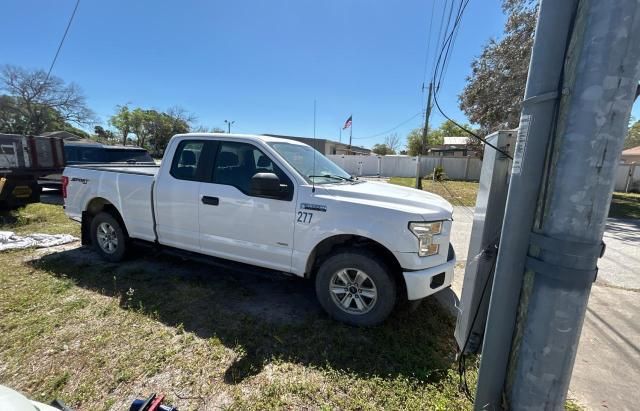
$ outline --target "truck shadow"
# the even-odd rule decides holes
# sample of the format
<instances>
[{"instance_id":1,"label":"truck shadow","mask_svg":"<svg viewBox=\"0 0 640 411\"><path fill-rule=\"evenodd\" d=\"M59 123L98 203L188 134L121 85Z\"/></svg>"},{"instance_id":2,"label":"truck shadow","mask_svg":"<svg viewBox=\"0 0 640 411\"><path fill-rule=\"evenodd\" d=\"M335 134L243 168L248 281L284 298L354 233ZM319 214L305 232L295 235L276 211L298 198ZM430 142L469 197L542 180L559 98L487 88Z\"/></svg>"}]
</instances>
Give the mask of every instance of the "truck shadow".
<instances>
[{"instance_id":1,"label":"truck shadow","mask_svg":"<svg viewBox=\"0 0 640 411\"><path fill-rule=\"evenodd\" d=\"M244 353L229 366L225 373L225 381L232 385L258 373L271 361L287 361L315 367L341 370L363 376L377 375L383 378L414 377L421 381L436 382L446 375L454 359L455 347L453 336L454 320L434 299L424 301L417 309L399 308L383 326L366 329L354 328L335 322L326 316L316 301L312 281L283 276L242 265L221 267L189 261L144 249L140 250L138 258L118 264L106 264L91 250L83 247L45 255L29 262L34 266L48 271L56 276L71 279L79 286L118 299L121 308L141 312L172 327L180 327L204 339L215 338L231 349Z\"/></svg>"}]
</instances>

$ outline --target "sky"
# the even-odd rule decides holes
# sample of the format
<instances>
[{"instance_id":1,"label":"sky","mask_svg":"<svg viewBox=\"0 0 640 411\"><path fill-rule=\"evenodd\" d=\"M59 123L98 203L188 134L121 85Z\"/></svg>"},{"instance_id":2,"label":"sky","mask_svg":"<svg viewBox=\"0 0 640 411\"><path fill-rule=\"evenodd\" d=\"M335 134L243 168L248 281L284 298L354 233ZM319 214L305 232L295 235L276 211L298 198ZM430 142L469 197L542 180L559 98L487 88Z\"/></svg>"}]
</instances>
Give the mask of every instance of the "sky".
<instances>
[{"instance_id":1,"label":"sky","mask_svg":"<svg viewBox=\"0 0 640 411\"><path fill-rule=\"evenodd\" d=\"M119 103L162 110L178 105L196 115L198 125L225 128L224 119L235 121L231 132L314 136L314 99L316 103L316 137L339 140L341 125L353 114L353 144L370 147L383 141L387 130L397 132L403 142L411 129L421 126L426 94L421 89L427 72L431 69L444 0L320 0L220 1L82 0L52 73L66 81L78 84L86 95L88 104L105 126ZM3 22L0 26L0 64L12 64L31 69L48 69L76 0L4 0L0 8ZM501 36L505 19L498 0L471 0L466 10L439 96L444 111L458 121L467 121L458 107L458 96L470 71L470 64L490 38ZM431 120L436 126L444 119L435 112ZM342 133L342 141L348 140L348 129ZM428 38L431 44L425 66Z\"/></svg>"}]
</instances>

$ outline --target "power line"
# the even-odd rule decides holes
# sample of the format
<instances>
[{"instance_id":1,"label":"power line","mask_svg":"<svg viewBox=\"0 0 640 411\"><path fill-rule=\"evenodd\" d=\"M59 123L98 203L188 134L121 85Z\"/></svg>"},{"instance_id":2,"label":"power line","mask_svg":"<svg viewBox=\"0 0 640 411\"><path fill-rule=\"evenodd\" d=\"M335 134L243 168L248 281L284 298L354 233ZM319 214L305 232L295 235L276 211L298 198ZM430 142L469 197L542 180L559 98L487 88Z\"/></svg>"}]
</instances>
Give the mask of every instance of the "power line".
<instances>
[{"instance_id":1,"label":"power line","mask_svg":"<svg viewBox=\"0 0 640 411\"><path fill-rule=\"evenodd\" d=\"M409 118L405 120L397 125L389 129L379 133L364 137L353 137L354 140L359 139L361 140L366 139L374 138L388 133L395 130L400 127L408 123L412 120L418 116L422 115L422 112L418 112Z\"/></svg>"},{"instance_id":2,"label":"power line","mask_svg":"<svg viewBox=\"0 0 640 411\"><path fill-rule=\"evenodd\" d=\"M437 97L442 80L449 60L452 53L454 40L461 25L462 17L467 6L470 0L461 0L458 6L455 20L450 32L447 34L449 24L454 6L453 2L451 5L447 27L438 59L435 66L432 80L435 84L435 91L433 97L434 102L436 107L442 116L467 133L472 137L477 139L492 148L509 158L512 159L511 155L505 151L490 143L485 139L456 122L444 112L439 103Z\"/></svg>"},{"instance_id":3,"label":"power line","mask_svg":"<svg viewBox=\"0 0 640 411\"><path fill-rule=\"evenodd\" d=\"M448 0L445 0L445 3L443 7L438 32L438 38L436 43L436 47L438 47L443 36L442 30L444 25L444 17L446 13L447 6ZM438 49L434 50L433 63L431 74L431 77L433 77L435 68L436 61L436 57L438 52L437 50Z\"/></svg>"},{"instance_id":4,"label":"power line","mask_svg":"<svg viewBox=\"0 0 640 411\"><path fill-rule=\"evenodd\" d=\"M51 63L46 77L45 82L49 79L51 72L56 62L71 25L81 0L77 0L76 3L65 30L57 49L54 57Z\"/></svg>"},{"instance_id":5,"label":"power line","mask_svg":"<svg viewBox=\"0 0 640 411\"><path fill-rule=\"evenodd\" d=\"M444 113L438 102L436 94L434 92L434 102L436 107L440 113L442 115L448 120L471 136L477 139L485 144L490 147L504 155L510 159L514 159L511 155L505 151L490 143L485 139L479 136L475 133L469 130L455 121Z\"/></svg>"},{"instance_id":6,"label":"power line","mask_svg":"<svg viewBox=\"0 0 640 411\"><path fill-rule=\"evenodd\" d=\"M454 6L454 4L452 3L447 24L447 29L445 30L441 49L435 67L432 81L433 81L436 87L436 94L439 90L443 75L443 68L451 54L452 48L452 39L454 35L458 31L461 24L461 20L464 12L470 0L461 0L458 9L455 20L450 32L447 34Z\"/></svg>"},{"instance_id":7,"label":"power line","mask_svg":"<svg viewBox=\"0 0 640 411\"><path fill-rule=\"evenodd\" d=\"M459 5L455 24L450 35L449 43L447 47L447 51L440 71L440 75L438 81L438 88L439 88L443 78L446 76L446 72L448 68L450 62L450 58L453 52L455 45L455 41L457 37L461 23L462 14L467 5L470 0L466 0L463 7L463 2L461 1Z\"/></svg>"},{"instance_id":8,"label":"power line","mask_svg":"<svg viewBox=\"0 0 640 411\"><path fill-rule=\"evenodd\" d=\"M429 27L427 41L427 46L425 54L424 66L423 73L423 91L424 89L424 83L426 79L429 59L430 46L431 46L432 27L433 17L435 9L435 5L436 1L433 0L432 5L431 13L429 23ZM437 48L437 42L436 45Z\"/></svg>"}]
</instances>

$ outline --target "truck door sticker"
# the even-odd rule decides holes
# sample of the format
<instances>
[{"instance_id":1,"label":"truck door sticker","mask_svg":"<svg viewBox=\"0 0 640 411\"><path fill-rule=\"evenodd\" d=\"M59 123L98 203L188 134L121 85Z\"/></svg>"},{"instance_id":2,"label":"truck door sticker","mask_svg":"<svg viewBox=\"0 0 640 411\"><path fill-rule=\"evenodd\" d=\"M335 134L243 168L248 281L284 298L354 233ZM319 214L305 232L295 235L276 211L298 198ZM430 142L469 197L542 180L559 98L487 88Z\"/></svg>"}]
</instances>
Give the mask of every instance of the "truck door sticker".
<instances>
[{"instance_id":1,"label":"truck door sticker","mask_svg":"<svg viewBox=\"0 0 640 411\"><path fill-rule=\"evenodd\" d=\"M298 213L297 211L297 222L307 224L311 223L312 217L313 217L313 213L299 211Z\"/></svg>"}]
</instances>

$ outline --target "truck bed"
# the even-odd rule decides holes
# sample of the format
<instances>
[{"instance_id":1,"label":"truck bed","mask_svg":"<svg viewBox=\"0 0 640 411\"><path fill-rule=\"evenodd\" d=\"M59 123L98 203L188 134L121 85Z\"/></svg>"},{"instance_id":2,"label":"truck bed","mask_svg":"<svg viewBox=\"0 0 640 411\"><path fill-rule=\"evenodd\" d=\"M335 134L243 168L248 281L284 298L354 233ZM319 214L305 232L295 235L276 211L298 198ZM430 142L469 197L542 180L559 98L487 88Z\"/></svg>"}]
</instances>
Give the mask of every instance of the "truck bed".
<instances>
[{"instance_id":1,"label":"truck bed","mask_svg":"<svg viewBox=\"0 0 640 411\"><path fill-rule=\"evenodd\" d=\"M151 241L155 240L154 221L152 203L152 189L155 177L159 170L158 166L147 165L99 164L73 165L65 168L64 175L68 178L67 195L65 199L65 210L68 216L80 221L82 211L86 209L91 199L100 198L108 201L114 205L120 212L131 237Z\"/></svg>"},{"instance_id":2,"label":"truck bed","mask_svg":"<svg viewBox=\"0 0 640 411\"><path fill-rule=\"evenodd\" d=\"M133 164L129 165L117 164L91 164L89 165L71 165L66 168L74 168L110 172L132 174L138 175L155 176L159 169L160 165L139 165Z\"/></svg>"}]
</instances>

